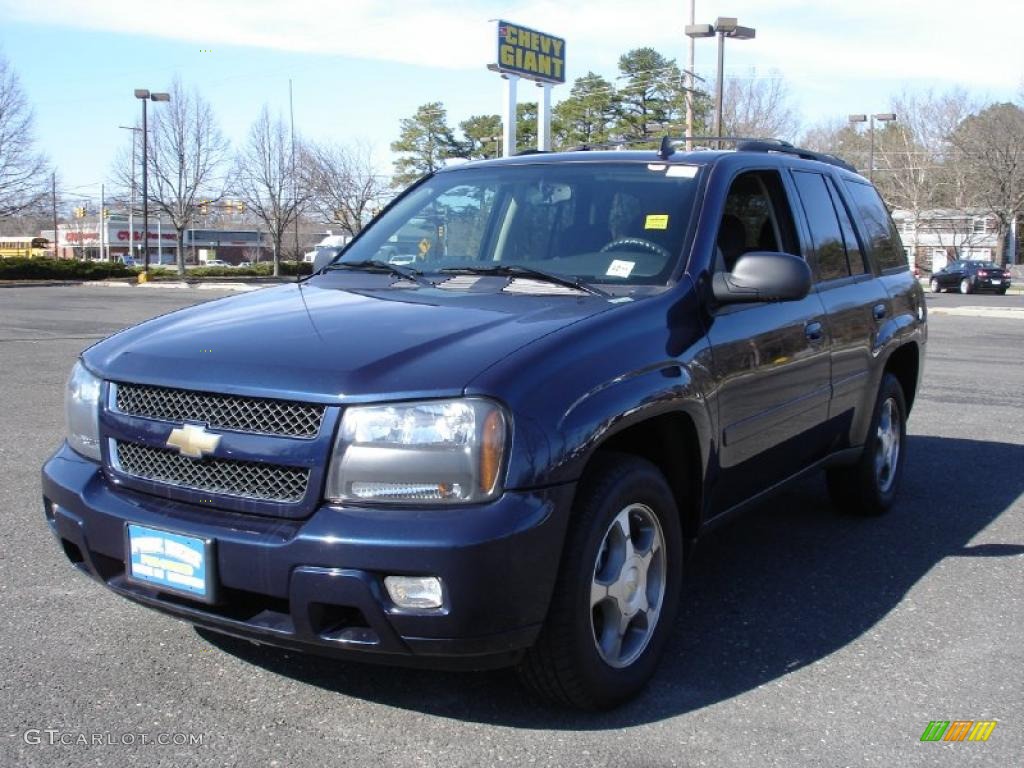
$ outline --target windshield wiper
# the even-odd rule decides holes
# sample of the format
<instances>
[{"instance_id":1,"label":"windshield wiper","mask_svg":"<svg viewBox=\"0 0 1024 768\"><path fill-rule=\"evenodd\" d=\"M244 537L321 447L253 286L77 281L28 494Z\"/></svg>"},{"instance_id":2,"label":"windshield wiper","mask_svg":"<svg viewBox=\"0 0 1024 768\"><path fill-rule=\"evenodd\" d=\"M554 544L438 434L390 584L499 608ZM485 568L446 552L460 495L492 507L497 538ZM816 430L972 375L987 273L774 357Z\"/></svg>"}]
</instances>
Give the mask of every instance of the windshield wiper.
<instances>
[{"instance_id":1,"label":"windshield wiper","mask_svg":"<svg viewBox=\"0 0 1024 768\"><path fill-rule=\"evenodd\" d=\"M327 270L342 269L348 269L366 271L373 271L389 273L412 281L426 287L435 287L433 283L424 277L421 271L380 260L366 260L347 262L342 261L331 264L326 268Z\"/></svg>"},{"instance_id":2,"label":"windshield wiper","mask_svg":"<svg viewBox=\"0 0 1024 768\"><path fill-rule=\"evenodd\" d=\"M606 292L588 284L573 276L564 276L530 267L519 265L494 265L492 266L467 266L443 268L439 272L448 273L461 273L517 277L528 277L572 288L595 296L609 296Z\"/></svg>"}]
</instances>

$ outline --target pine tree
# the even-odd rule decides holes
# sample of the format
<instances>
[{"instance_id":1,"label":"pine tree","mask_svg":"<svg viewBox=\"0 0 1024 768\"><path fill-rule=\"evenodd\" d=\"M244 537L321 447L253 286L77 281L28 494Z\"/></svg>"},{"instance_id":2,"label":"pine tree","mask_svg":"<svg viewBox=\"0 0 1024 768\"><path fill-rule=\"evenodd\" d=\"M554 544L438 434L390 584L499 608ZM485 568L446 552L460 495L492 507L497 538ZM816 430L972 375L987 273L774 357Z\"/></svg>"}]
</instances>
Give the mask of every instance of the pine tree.
<instances>
[{"instance_id":1,"label":"pine tree","mask_svg":"<svg viewBox=\"0 0 1024 768\"><path fill-rule=\"evenodd\" d=\"M432 102L419 107L413 117L401 120L401 133L399 139L391 143L391 150L403 155L394 161L395 171L394 179L395 186L404 186L442 167L446 158L461 156L461 148L455 139L452 130L447 124L446 110L441 102Z\"/></svg>"},{"instance_id":2,"label":"pine tree","mask_svg":"<svg viewBox=\"0 0 1024 768\"><path fill-rule=\"evenodd\" d=\"M618 91L620 102L620 117L614 129L620 138L629 141L651 139L650 146L657 145L656 137L666 134L682 135L685 112L685 93L683 75L673 59L667 58L652 48L646 47L632 50L620 57L618 68L627 82Z\"/></svg>"},{"instance_id":3,"label":"pine tree","mask_svg":"<svg viewBox=\"0 0 1024 768\"><path fill-rule=\"evenodd\" d=\"M461 154L468 159L487 159L496 157L501 155L502 129L502 123L499 115L473 115L460 123L459 127L464 137L461 149Z\"/></svg>"},{"instance_id":4,"label":"pine tree","mask_svg":"<svg viewBox=\"0 0 1024 768\"><path fill-rule=\"evenodd\" d=\"M554 107L553 124L556 145L561 148L598 144L609 140L611 129L619 113L619 97L613 85L603 77L593 72L588 72L585 76L575 79L569 97Z\"/></svg>"}]
</instances>

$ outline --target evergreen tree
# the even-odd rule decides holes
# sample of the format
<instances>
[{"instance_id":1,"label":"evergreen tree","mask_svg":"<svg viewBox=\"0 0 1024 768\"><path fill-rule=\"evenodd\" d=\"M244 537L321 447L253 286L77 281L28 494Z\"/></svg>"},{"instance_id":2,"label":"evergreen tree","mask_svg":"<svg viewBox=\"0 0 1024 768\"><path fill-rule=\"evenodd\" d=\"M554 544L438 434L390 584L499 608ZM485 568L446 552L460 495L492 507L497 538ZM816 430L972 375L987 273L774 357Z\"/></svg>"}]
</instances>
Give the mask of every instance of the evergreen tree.
<instances>
[{"instance_id":1,"label":"evergreen tree","mask_svg":"<svg viewBox=\"0 0 1024 768\"><path fill-rule=\"evenodd\" d=\"M610 131L619 113L619 97L612 83L594 72L588 72L585 76L575 79L569 97L554 107L553 128L556 146L560 148L599 144L610 139Z\"/></svg>"},{"instance_id":2,"label":"evergreen tree","mask_svg":"<svg viewBox=\"0 0 1024 768\"><path fill-rule=\"evenodd\" d=\"M448 126L446 110L441 102L432 102L419 107L413 117L401 120L401 133L399 139L391 143L391 151L403 154L393 162L395 169L394 182L396 186L404 186L442 167L445 158L461 156L462 149L454 137L452 129Z\"/></svg>"},{"instance_id":3,"label":"evergreen tree","mask_svg":"<svg viewBox=\"0 0 1024 768\"><path fill-rule=\"evenodd\" d=\"M685 104L685 93L683 75L673 59L669 59L650 47L633 49L619 58L619 69L626 82L619 90L620 116L614 129L621 139L628 141L651 139L650 146L657 145L656 137L669 133L678 136L684 134Z\"/></svg>"},{"instance_id":4,"label":"evergreen tree","mask_svg":"<svg viewBox=\"0 0 1024 768\"><path fill-rule=\"evenodd\" d=\"M537 131L538 107L536 102L517 103L516 114L517 118L516 138L517 152L536 149L538 132Z\"/></svg>"},{"instance_id":5,"label":"evergreen tree","mask_svg":"<svg viewBox=\"0 0 1024 768\"><path fill-rule=\"evenodd\" d=\"M500 156L502 140L502 123L499 115L474 115L461 122L459 126L464 137L460 154L468 159L487 159Z\"/></svg>"}]
</instances>

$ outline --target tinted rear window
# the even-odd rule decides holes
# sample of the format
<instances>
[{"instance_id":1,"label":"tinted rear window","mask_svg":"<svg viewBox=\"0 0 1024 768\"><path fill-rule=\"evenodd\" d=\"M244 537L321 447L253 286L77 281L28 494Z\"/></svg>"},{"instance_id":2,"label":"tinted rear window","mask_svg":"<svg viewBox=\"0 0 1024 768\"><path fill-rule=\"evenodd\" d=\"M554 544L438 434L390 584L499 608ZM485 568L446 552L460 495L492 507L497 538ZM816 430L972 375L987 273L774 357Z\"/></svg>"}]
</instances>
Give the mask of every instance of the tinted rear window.
<instances>
[{"instance_id":1,"label":"tinted rear window","mask_svg":"<svg viewBox=\"0 0 1024 768\"><path fill-rule=\"evenodd\" d=\"M846 180L845 185L862 223L867 240L867 246L873 259L882 271L899 268L908 269L908 264L899 235L877 191L870 184Z\"/></svg>"}]
</instances>

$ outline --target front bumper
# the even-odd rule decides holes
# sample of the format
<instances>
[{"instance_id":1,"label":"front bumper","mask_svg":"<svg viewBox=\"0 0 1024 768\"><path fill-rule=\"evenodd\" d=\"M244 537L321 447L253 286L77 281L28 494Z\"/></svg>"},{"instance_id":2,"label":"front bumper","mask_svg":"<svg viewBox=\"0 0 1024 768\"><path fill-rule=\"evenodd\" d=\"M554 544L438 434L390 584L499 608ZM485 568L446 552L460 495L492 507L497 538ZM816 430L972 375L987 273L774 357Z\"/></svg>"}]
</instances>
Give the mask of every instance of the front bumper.
<instances>
[{"instance_id":1,"label":"front bumper","mask_svg":"<svg viewBox=\"0 0 1024 768\"><path fill-rule=\"evenodd\" d=\"M444 509L403 508L397 509L321 506L304 520L261 517L188 504L110 485L99 465L76 454L65 445L43 466L42 481L46 519L73 565L124 597L215 631L297 650L391 664L448 668L486 668L512 664L535 639L546 614L559 563L574 485L508 493L488 504ZM214 540L219 601L210 605L166 593L125 578L125 526L129 522ZM435 611L400 610L389 601L382 579L391 574L440 576L445 586L445 605Z\"/></svg>"}]
</instances>

